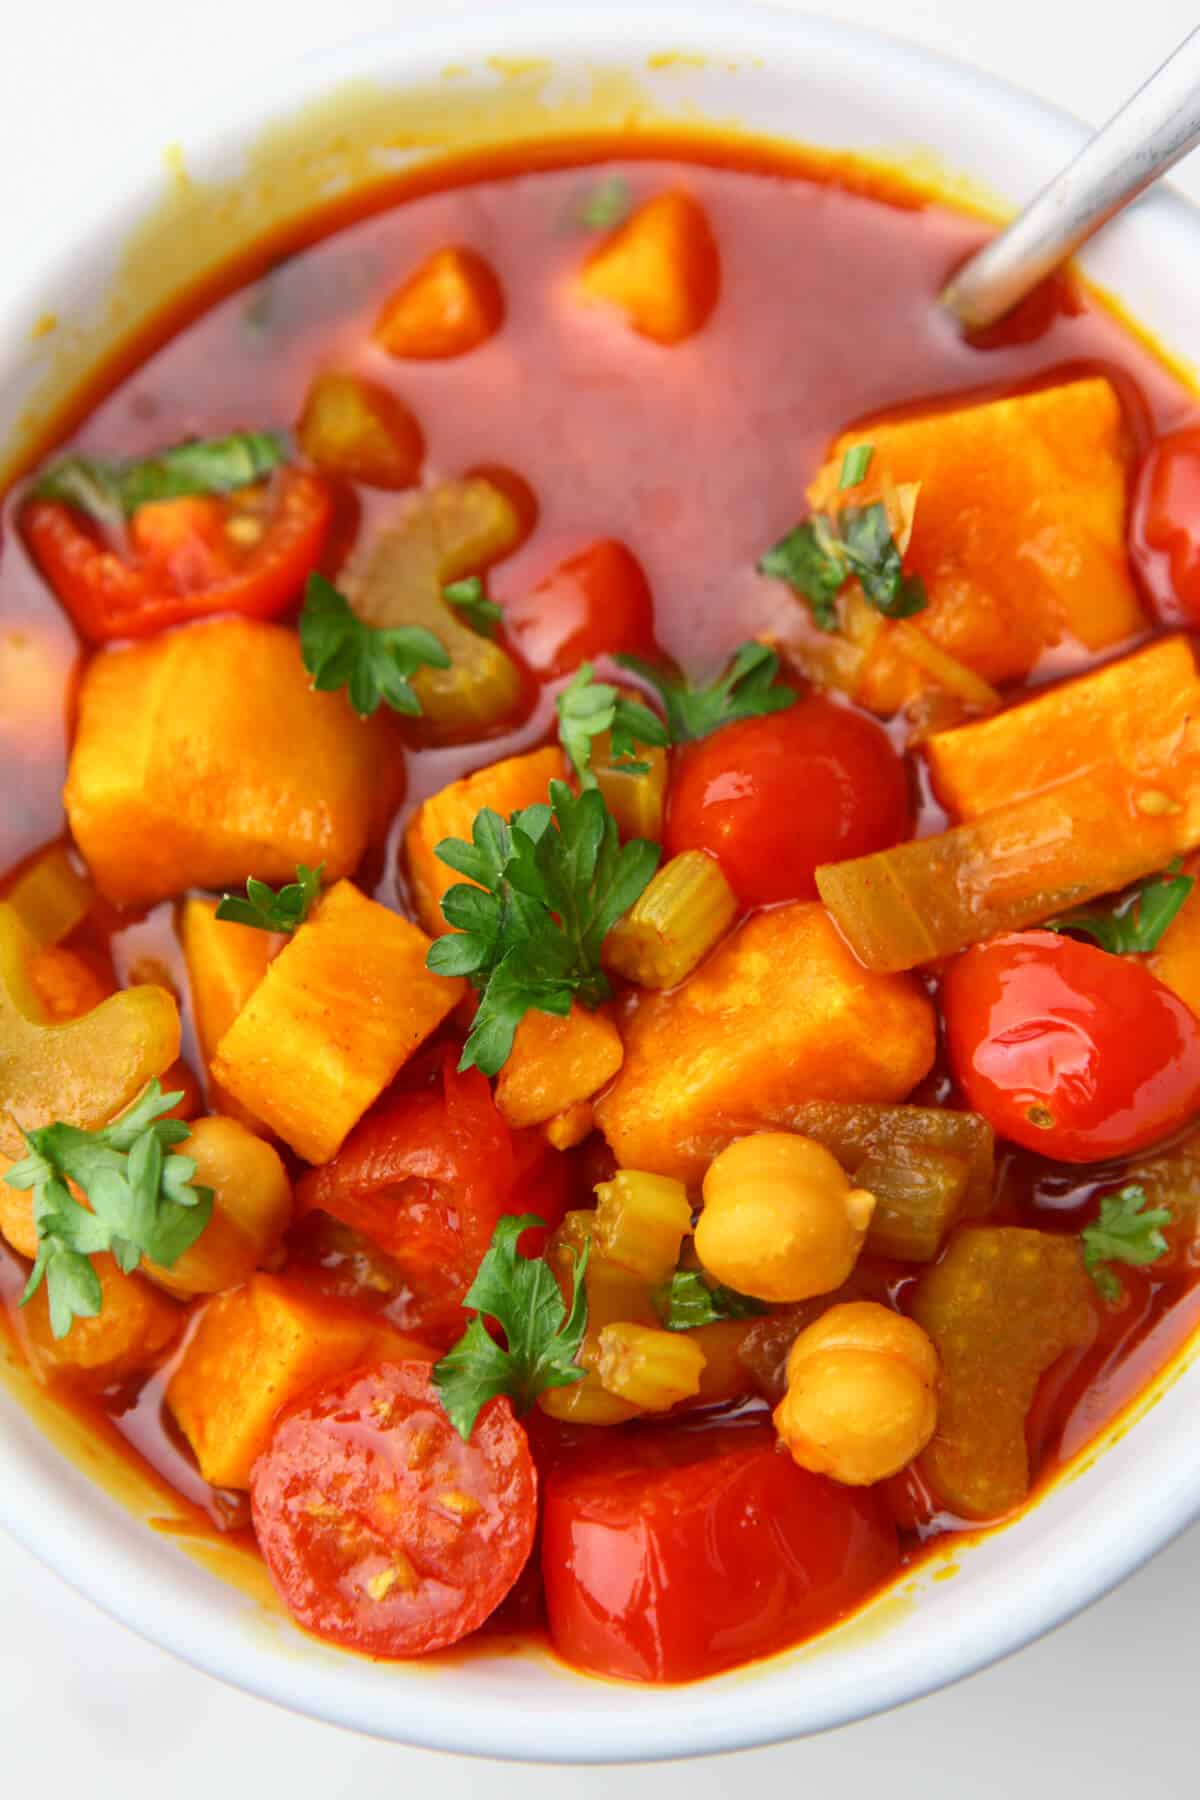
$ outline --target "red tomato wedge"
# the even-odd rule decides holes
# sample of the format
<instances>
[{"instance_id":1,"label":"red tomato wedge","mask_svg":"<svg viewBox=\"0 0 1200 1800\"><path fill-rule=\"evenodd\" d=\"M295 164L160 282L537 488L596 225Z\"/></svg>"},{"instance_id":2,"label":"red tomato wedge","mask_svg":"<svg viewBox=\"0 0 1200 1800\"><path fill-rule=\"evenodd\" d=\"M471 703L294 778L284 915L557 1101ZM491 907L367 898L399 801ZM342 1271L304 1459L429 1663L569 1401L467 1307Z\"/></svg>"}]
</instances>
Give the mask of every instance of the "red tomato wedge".
<instances>
[{"instance_id":1,"label":"red tomato wedge","mask_svg":"<svg viewBox=\"0 0 1200 1800\"><path fill-rule=\"evenodd\" d=\"M1134 508L1134 545L1151 565L1158 560L1164 561L1171 594L1161 596L1160 610L1166 622L1194 626L1200 623L1200 429L1192 428L1166 436L1155 444L1141 469Z\"/></svg>"},{"instance_id":2,"label":"red tomato wedge","mask_svg":"<svg viewBox=\"0 0 1200 1800\"><path fill-rule=\"evenodd\" d=\"M273 482L222 496L202 496L152 502L137 509L129 522L129 557L107 546L96 527L74 508L56 501L32 501L23 512L23 528L34 559L84 637L94 642L143 637L174 625L220 612L263 619L273 618L297 601L307 576L317 567L333 518L332 494L324 481L305 471L285 468Z\"/></svg>"},{"instance_id":3,"label":"red tomato wedge","mask_svg":"<svg viewBox=\"0 0 1200 1800\"><path fill-rule=\"evenodd\" d=\"M802 1470L782 1451L770 1425L752 1421L699 1427L630 1428L561 1458L547 1478L544 1504L542 1566L550 1631L555 1648L571 1664L595 1673L642 1682L687 1682L771 1653L834 1623L895 1570L899 1555L896 1535L876 1494L845 1488Z\"/></svg>"},{"instance_id":4,"label":"red tomato wedge","mask_svg":"<svg viewBox=\"0 0 1200 1800\"><path fill-rule=\"evenodd\" d=\"M654 648L653 603L646 577L632 553L620 542L605 538L566 559L530 591L504 599L504 629L522 658L542 679L571 673L587 659L624 652L647 654Z\"/></svg>"},{"instance_id":5,"label":"red tomato wedge","mask_svg":"<svg viewBox=\"0 0 1200 1800\"><path fill-rule=\"evenodd\" d=\"M815 868L889 847L909 835L911 812L905 767L882 729L867 717L820 697L809 697L778 713L727 725L676 756L669 797L666 845L668 857L695 848L713 854L744 906L815 897Z\"/></svg>"},{"instance_id":6,"label":"red tomato wedge","mask_svg":"<svg viewBox=\"0 0 1200 1800\"><path fill-rule=\"evenodd\" d=\"M1065 1162L1079 1163L1126 1155L1164 1138L1200 1111L1200 1022L1183 1001L1138 962L1049 931L1006 934L965 951L946 969L942 997L951 1066L969 1104L1009 1140Z\"/></svg>"},{"instance_id":7,"label":"red tomato wedge","mask_svg":"<svg viewBox=\"0 0 1200 1800\"><path fill-rule=\"evenodd\" d=\"M479 1627L513 1588L532 1550L537 1519L537 1476L526 1437L506 1398L492 1399L481 1413L469 1443L460 1438L445 1415L425 1362L405 1362L354 1372L319 1389L281 1415L270 1444L251 1471L251 1493L254 1528L274 1584L297 1623L321 1637L379 1658L410 1658L453 1644Z\"/></svg>"}]
</instances>

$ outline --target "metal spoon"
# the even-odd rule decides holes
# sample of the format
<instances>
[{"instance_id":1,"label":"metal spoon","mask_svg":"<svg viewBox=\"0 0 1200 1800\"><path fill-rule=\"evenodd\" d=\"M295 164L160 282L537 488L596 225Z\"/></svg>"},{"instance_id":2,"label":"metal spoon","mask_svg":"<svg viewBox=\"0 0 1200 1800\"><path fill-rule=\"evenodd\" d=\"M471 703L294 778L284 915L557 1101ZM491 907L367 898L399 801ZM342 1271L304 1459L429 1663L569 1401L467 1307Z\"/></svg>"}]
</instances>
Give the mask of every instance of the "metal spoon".
<instances>
[{"instance_id":1,"label":"metal spoon","mask_svg":"<svg viewBox=\"0 0 1200 1800\"><path fill-rule=\"evenodd\" d=\"M984 328L1003 316L1108 221L1200 142L1200 32L1198 28L1006 229L964 264L941 295L942 304L968 329Z\"/></svg>"}]
</instances>

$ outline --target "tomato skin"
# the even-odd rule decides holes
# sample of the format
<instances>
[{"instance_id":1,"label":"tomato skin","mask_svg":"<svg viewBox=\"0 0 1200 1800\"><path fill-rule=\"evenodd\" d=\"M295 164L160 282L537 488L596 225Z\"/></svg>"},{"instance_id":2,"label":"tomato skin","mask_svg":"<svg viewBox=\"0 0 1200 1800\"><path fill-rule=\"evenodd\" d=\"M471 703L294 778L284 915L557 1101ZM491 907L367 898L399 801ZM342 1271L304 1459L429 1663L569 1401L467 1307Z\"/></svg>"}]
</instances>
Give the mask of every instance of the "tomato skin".
<instances>
[{"instance_id":1,"label":"tomato skin","mask_svg":"<svg viewBox=\"0 0 1200 1800\"><path fill-rule=\"evenodd\" d=\"M565 560L532 589L504 600L504 629L520 656L535 673L544 679L569 674L587 659L620 653L649 653L653 648L653 603L647 580L638 562L622 543L605 538Z\"/></svg>"},{"instance_id":2,"label":"tomato skin","mask_svg":"<svg viewBox=\"0 0 1200 1800\"><path fill-rule=\"evenodd\" d=\"M107 548L80 512L59 502L31 501L22 514L23 530L36 563L84 637L96 643L149 636L170 626L222 612L270 620L297 601L305 579L317 565L333 520L332 490L315 475L291 467L282 471L272 487L262 537L249 548L242 548L224 531L232 503L230 497L197 497L155 502L138 509L130 523L132 561Z\"/></svg>"},{"instance_id":3,"label":"tomato skin","mask_svg":"<svg viewBox=\"0 0 1200 1800\"><path fill-rule=\"evenodd\" d=\"M503 1214L533 1211L553 1230L567 1205L564 1159L535 1133L513 1133L497 1110L488 1080L476 1069L456 1071L457 1048L446 1045L439 1057L433 1085L393 1093L367 1114L329 1164L307 1171L297 1186L298 1213L318 1208L367 1236L396 1261L414 1289L404 1311L403 1327L439 1342L451 1342L463 1329L462 1301ZM541 1233L524 1234L520 1248L526 1255L539 1253Z\"/></svg>"},{"instance_id":4,"label":"tomato skin","mask_svg":"<svg viewBox=\"0 0 1200 1800\"><path fill-rule=\"evenodd\" d=\"M895 1531L871 1491L846 1489L800 1469L779 1447L772 1427L756 1421L697 1427L634 1427L556 1459L545 1481L542 1566L551 1639L565 1661L592 1673L644 1682L690 1681L774 1652L820 1630L848 1612L897 1567L899 1555Z\"/></svg>"},{"instance_id":5,"label":"tomato skin","mask_svg":"<svg viewBox=\"0 0 1200 1800\"><path fill-rule=\"evenodd\" d=\"M1134 551L1154 594L1157 610L1168 624L1200 625L1200 428L1192 428L1160 438L1147 456L1139 476L1133 510L1132 535Z\"/></svg>"},{"instance_id":6,"label":"tomato skin","mask_svg":"<svg viewBox=\"0 0 1200 1800\"><path fill-rule=\"evenodd\" d=\"M382 1658L413 1657L453 1644L480 1626L515 1585L532 1551L537 1519L537 1476L526 1437L506 1398L493 1399L482 1411L468 1444L458 1436L442 1408L426 1362L404 1362L355 1371L311 1393L280 1415L271 1442L251 1471L251 1502L256 1534L271 1578L293 1617L306 1629L333 1642Z\"/></svg>"},{"instance_id":7,"label":"tomato skin","mask_svg":"<svg viewBox=\"0 0 1200 1800\"><path fill-rule=\"evenodd\" d=\"M695 848L714 855L744 906L815 897L814 871L819 865L881 850L910 835L911 807L905 770L882 728L864 716L818 696L802 698L783 712L733 723L685 749L675 760L669 797L665 847L668 857Z\"/></svg>"},{"instance_id":8,"label":"tomato skin","mask_svg":"<svg viewBox=\"0 0 1200 1800\"><path fill-rule=\"evenodd\" d=\"M945 971L942 998L951 1066L970 1106L984 1115L1003 1137L1058 1160L1079 1164L1128 1154L1166 1137L1200 1110L1200 1023L1184 1002L1138 962L1055 933L1035 930L1001 936L964 952ZM1030 1117L1031 1109L1052 1121L1040 1124Z\"/></svg>"}]
</instances>

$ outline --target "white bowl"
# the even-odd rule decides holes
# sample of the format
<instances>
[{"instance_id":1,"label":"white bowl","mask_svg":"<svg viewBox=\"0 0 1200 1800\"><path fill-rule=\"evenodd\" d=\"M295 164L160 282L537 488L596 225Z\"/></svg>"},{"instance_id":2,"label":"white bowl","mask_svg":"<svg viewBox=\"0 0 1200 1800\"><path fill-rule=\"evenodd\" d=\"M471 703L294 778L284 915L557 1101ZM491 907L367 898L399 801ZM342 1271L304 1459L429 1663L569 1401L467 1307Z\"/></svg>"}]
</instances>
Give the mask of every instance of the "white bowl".
<instances>
[{"instance_id":1,"label":"white bowl","mask_svg":"<svg viewBox=\"0 0 1200 1800\"><path fill-rule=\"evenodd\" d=\"M361 183L406 160L501 138L646 123L710 121L941 171L1008 207L1028 196L1084 139L1080 125L1020 92L929 53L866 32L734 3L678 8L655 1L578 0L441 16L427 31L376 38L255 76L235 96L185 123L164 167L162 145L131 155L109 181L82 189L76 217L57 220L54 241L22 256L0 299L0 446L25 444L102 351L215 259L340 187ZM1102 1595L1200 1514L1200 1369L1175 1367L1136 1420L1010 1528L954 1551L815 1644L695 1688L639 1688L586 1680L533 1653L476 1655L433 1665L374 1665L303 1639L251 1584L230 1585L174 1537L146 1528L164 1501L90 1454L76 1429L37 1406L28 1378L0 1360L0 1521L52 1568L126 1624L206 1671L300 1712L409 1744L513 1758L590 1762L671 1757L757 1745L842 1724L928 1692L1013 1651ZM1196 213L1161 191L1115 227L1085 266L1183 359L1200 353L1200 235Z\"/></svg>"}]
</instances>

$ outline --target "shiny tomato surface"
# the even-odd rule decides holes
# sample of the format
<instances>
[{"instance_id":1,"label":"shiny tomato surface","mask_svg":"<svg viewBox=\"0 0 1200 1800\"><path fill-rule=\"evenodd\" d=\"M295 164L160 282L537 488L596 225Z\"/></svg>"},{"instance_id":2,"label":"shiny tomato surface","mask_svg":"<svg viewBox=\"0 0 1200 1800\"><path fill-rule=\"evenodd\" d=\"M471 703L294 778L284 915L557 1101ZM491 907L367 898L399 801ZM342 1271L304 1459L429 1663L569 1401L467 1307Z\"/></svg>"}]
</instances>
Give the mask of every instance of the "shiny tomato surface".
<instances>
[{"instance_id":1,"label":"shiny tomato surface","mask_svg":"<svg viewBox=\"0 0 1200 1800\"><path fill-rule=\"evenodd\" d=\"M882 849L908 836L912 816L905 768L881 728L865 716L816 696L802 699L786 711L729 725L687 748L677 760L670 791L666 849L669 856L697 848L715 856L742 903L746 906L814 897L817 866Z\"/></svg>"},{"instance_id":2,"label":"shiny tomato surface","mask_svg":"<svg viewBox=\"0 0 1200 1800\"><path fill-rule=\"evenodd\" d=\"M704 1426L636 1428L568 1455L551 1470L545 1486L542 1565L550 1633L555 1647L570 1663L595 1673L637 1681L676 1682L697 1679L775 1651L831 1624L859 1602L898 1565L897 1537L875 1494L838 1485L802 1470L779 1448L774 1430L767 1422L749 1421Z\"/></svg>"},{"instance_id":3,"label":"shiny tomato surface","mask_svg":"<svg viewBox=\"0 0 1200 1800\"><path fill-rule=\"evenodd\" d=\"M969 1106L982 1113L1002 1136L1050 1157L1075 1164L1124 1155L1158 1141L1186 1123L1200 1110L1200 1021L1178 997L1133 958L1120 957L1053 932L1031 931L1005 935L967 950L946 969L942 996L951 1065Z\"/></svg>"},{"instance_id":4,"label":"shiny tomato surface","mask_svg":"<svg viewBox=\"0 0 1200 1800\"><path fill-rule=\"evenodd\" d=\"M1142 467L1135 507L1135 531L1145 547L1167 559L1173 603L1159 604L1169 622L1200 625L1200 428L1191 428L1159 439Z\"/></svg>"},{"instance_id":5,"label":"shiny tomato surface","mask_svg":"<svg viewBox=\"0 0 1200 1800\"><path fill-rule=\"evenodd\" d=\"M503 626L526 664L543 678L569 674L587 659L620 653L649 653L654 646L653 603L646 577L634 556L622 543L606 538L569 557L532 588L505 601Z\"/></svg>"},{"instance_id":6,"label":"shiny tomato surface","mask_svg":"<svg viewBox=\"0 0 1200 1800\"><path fill-rule=\"evenodd\" d=\"M506 1398L494 1399L483 1410L468 1443L459 1438L442 1407L425 1362L406 1362L359 1371L321 1388L284 1413L250 1478L254 1527L272 1579L292 1615L308 1630L337 1643L386 1659L414 1656L455 1643L482 1624L514 1586L532 1550L537 1518L537 1477L526 1437Z\"/></svg>"}]
</instances>

